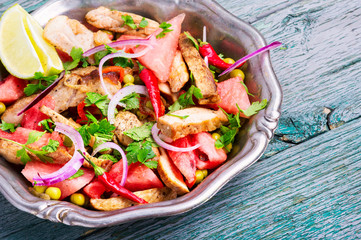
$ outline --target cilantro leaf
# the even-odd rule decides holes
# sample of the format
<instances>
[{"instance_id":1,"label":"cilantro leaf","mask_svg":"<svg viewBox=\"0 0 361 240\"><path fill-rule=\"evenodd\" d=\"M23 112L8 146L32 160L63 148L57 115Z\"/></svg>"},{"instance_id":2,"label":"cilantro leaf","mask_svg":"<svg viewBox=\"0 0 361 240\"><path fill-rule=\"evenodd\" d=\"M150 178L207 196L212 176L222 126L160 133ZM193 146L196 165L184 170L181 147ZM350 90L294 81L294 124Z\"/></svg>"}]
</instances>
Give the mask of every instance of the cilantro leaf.
<instances>
[{"instance_id":1,"label":"cilantro leaf","mask_svg":"<svg viewBox=\"0 0 361 240\"><path fill-rule=\"evenodd\" d=\"M55 152L58 148L59 146L59 142L55 140L51 139L49 139L49 141L47 145L42 147L43 150L49 153Z\"/></svg>"},{"instance_id":2,"label":"cilantro leaf","mask_svg":"<svg viewBox=\"0 0 361 240\"><path fill-rule=\"evenodd\" d=\"M89 65L87 61L87 58L85 58L81 55L83 55L83 51L82 48L79 48L73 47L71 51L70 56L72 57L73 61L70 61L63 63L64 68L66 72L68 72L73 69L77 67L78 66L81 61L82 63L82 67L86 67Z\"/></svg>"},{"instance_id":3,"label":"cilantro leaf","mask_svg":"<svg viewBox=\"0 0 361 240\"><path fill-rule=\"evenodd\" d=\"M0 127L0 129L4 131L8 131L9 130L11 132L15 132L15 124L5 122L3 119Z\"/></svg>"},{"instance_id":4,"label":"cilantro leaf","mask_svg":"<svg viewBox=\"0 0 361 240\"><path fill-rule=\"evenodd\" d=\"M99 159L105 159L110 160L115 163L118 162L117 158L112 155L108 154L104 154L100 156Z\"/></svg>"},{"instance_id":5,"label":"cilantro leaf","mask_svg":"<svg viewBox=\"0 0 361 240\"><path fill-rule=\"evenodd\" d=\"M44 90L54 82L58 77L58 75L46 76L45 76L40 72L36 72L33 77L35 80L39 80L37 84L27 84L27 85L24 89L24 93L28 96L32 95L39 91L39 90L42 91Z\"/></svg>"},{"instance_id":6,"label":"cilantro leaf","mask_svg":"<svg viewBox=\"0 0 361 240\"><path fill-rule=\"evenodd\" d=\"M54 122L50 119L45 119L41 121L38 124L38 126L40 126L45 130L51 133L53 132L55 127ZM49 123L53 124L51 128L49 124Z\"/></svg>"},{"instance_id":7,"label":"cilantro leaf","mask_svg":"<svg viewBox=\"0 0 361 240\"><path fill-rule=\"evenodd\" d=\"M202 98L203 96L200 89L192 85L188 90L186 93L182 94L179 98L174 104L169 107L170 113L175 111L183 109L191 105L195 105L194 101L193 100L193 96L194 96L198 99Z\"/></svg>"},{"instance_id":8,"label":"cilantro leaf","mask_svg":"<svg viewBox=\"0 0 361 240\"><path fill-rule=\"evenodd\" d=\"M250 93L249 94L248 88L242 80L241 83L244 87L246 91L247 94L253 97L254 97L254 95Z\"/></svg>"},{"instance_id":9,"label":"cilantro leaf","mask_svg":"<svg viewBox=\"0 0 361 240\"><path fill-rule=\"evenodd\" d=\"M139 27L142 28L143 28L147 27L149 23L148 22L145 18L144 16L139 24Z\"/></svg>"},{"instance_id":10,"label":"cilantro leaf","mask_svg":"<svg viewBox=\"0 0 361 240\"><path fill-rule=\"evenodd\" d=\"M88 146L90 142L92 136L96 137L95 138L95 144L101 144L112 139L114 135L113 131L115 130L115 126L111 124L106 120L108 119L103 119L99 121L93 116L90 114L85 115L92 121L92 122L82 126L76 130L79 132L83 139L85 147L86 146Z\"/></svg>"},{"instance_id":11,"label":"cilantro leaf","mask_svg":"<svg viewBox=\"0 0 361 240\"><path fill-rule=\"evenodd\" d=\"M172 25L166 22L162 22L159 26L159 28L162 28L163 29L162 32L157 35L156 36L157 40L158 38L162 38L164 37L166 33L173 31L173 29L169 29L169 27L173 26Z\"/></svg>"},{"instance_id":12,"label":"cilantro leaf","mask_svg":"<svg viewBox=\"0 0 361 240\"><path fill-rule=\"evenodd\" d=\"M81 169L79 169L74 175L68 178L68 180L70 180L81 176L84 175L84 171Z\"/></svg>"},{"instance_id":13,"label":"cilantro leaf","mask_svg":"<svg viewBox=\"0 0 361 240\"><path fill-rule=\"evenodd\" d=\"M125 135L136 141L141 141L151 136L151 130L154 124L153 122L148 122L139 127L135 127L124 132L122 133Z\"/></svg>"},{"instance_id":14,"label":"cilantro leaf","mask_svg":"<svg viewBox=\"0 0 361 240\"><path fill-rule=\"evenodd\" d=\"M100 51L94 54L95 65L99 65L100 62L102 58L109 54L108 50L102 50L104 51Z\"/></svg>"},{"instance_id":15,"label":"cilantro leaf","mask_svg":"<svg viewBox=\"0 0 361 240\"><path fill-rule=\"evenodd\" d=\"M149 168L152 169L156 169L158 165L158 162L156 161L148 161L144 162L144 164L145 165Z\"/></svg>"},{"instance_id":16,"label":"cilantro leaf","mask_svg":"<svg viewBox=\"0 0 361 240\"><path fill-rule=\"evenodd\" d=\"M113 58L113 62L115 66L120 66L124 68L128 67L132 68L134 67L134 63L133 62L130 58L118 57L117 58Z\"/></svg>"},{"instance_id":17,"label":"cilantro leaf","mask_svg":"<svg viewBox=\"0 0 361 240\"><path fill-rule=\"evenodd\" d=\"M28 154L25 148L22 148L16 152L16 157L20 157L20 159L23 164L25 164L30 161L31 161L31 159Z\"/></svg>"},{"instance_id":18,"label":"cilantro leaf","mask_svg":"<svg viewBox=\"0 0 361 240\"><path fill-rule=\"evenodd\" d=\"M121 17L123 20L124 21L123 26L126 25L133 29L136 29L137 27L132 17L128 15L122 15Z\"/></svg>"},{"instance_id":19,"label":"cilantro leaf","mask_svg":"<svg viewBox=\"0 0 361 240\"><path fill-rule=\"evenodd\" d=\"M90 106L93 104L97 106L101 112L103 116L107 116L108 106L110 101L107 96L108 95L102 95L98 93L92 92L88 92L87 94L86 92L87 98L85 98L85 106Z\"/></svg>"},{"instance_id":20,"label":"cilantro leaf","mask_svg":"<svg viewBox=\"0 0 361 240\"><path fill-rule=\"evenodd\" d=\"M137 93L134 92L126 96L122 99L121 98L120 102L125 104L126 105L125 110L139 109L137 108L139 108L140 100L139 102L140 97L141 96Z\"/></svg>"},{"instance_id":21,"label":"cilantro leaf","mask_svg":"<svg viewBox=\"0 0 361 240\"><path fill-rule=\"evenodd\" d=\"M176 115L169 113L167 114L165 115L167 115L175 117L182 119L185 119L189 117L189 115L182 116Z\"/></svg>"},{"instance_id":22,"label":"cilantro leaf","mask_svg":"<svg viewBox=\"0 0 361 240\"><path fill-rule=\"evenodd\" d=\"M83 140L85 146L88 146L90 142L91 138L91 134L87 130L89 126L88 125L84 125L77 129L77 130L81 136Z\"/></svg>"},{"instance_id":23,"label":"cilantro leaf","mask_svg":"<svg viewBox=\"0 0 361 240\"><path fill-rule=\"evenodd\" d=\"M239 110L240 111L247 116L251 116L255 114L259 111L263 109L267 106L267 99L263 99L261 102L257 101L258 102L253 102L251 106L250 106L245 110L240 109L238 106L237 106Z\"/></svg>"},{"instance_id":24,"label":"cilantro leaf","mask_svg":"<svg viewBox=\"0 0 361 240\"><path fill-rule=\"evenodd\" d=\"M199 46L196 39L187 32L184 32L188 39L190 39L193 43L197 50L198 52L199 50Z\"/></svg>"},{"instance_id":25,"label":"cilantro leaf","mask_svg":"<svg viewBox=\"0 0 361 240\"><path fill-rule=\"evenodd\" d=\"M148 159L152 159L156 156L152 149L152 143L148 141L143 141L139 142L134 142L128 145L126 149L127 153L126 155L128 160L128 164L134 163L136 162L140 162L144 164Z\"/></svg>"},{"instance_id":26,"label":"cilantro leaf","mask_svg":"<svg viewBox=\"0 0 361 240\"><path fill-rule=\"evenodd\" d=\"M43 136L45 132L31 131L28 138L27 142L24 144L27 145L31 144L37 141Z\"/></svg>"}]
</instances>

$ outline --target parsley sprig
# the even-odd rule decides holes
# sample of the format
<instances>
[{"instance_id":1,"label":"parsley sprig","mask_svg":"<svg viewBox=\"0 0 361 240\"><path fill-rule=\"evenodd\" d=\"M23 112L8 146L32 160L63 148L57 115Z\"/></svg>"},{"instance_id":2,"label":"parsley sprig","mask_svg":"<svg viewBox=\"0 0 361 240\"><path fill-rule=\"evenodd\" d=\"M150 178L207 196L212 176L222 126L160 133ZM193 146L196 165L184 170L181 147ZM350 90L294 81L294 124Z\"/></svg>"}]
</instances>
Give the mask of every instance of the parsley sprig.
<instances>
[{"instance_id":1,"label":"parsley sprig","mask_svg":"<svg viewBox=\"0 0 361 240\"><path fill-rule=\"evenodd\" d=\"M170 113L174 112L175 111L180 110L192 105L196 105L195 104L193 100L193 96L199 99L203 98L203 96L200 89L192 85L187 91L186 93L182 94L179 98L174 104L169 107Z\"/></svg>"},{"instance_id":2,"label":"parsley sprig","mask_svg":"<svg viewBox=\"0 0 361 240\"><path fill-rule=\"evenodd\" d=\"M137 27L135 23L134 22L133 18L129 15L122 15L121 17L123 21L124 21L123 26L126 25L133 29L136 29Z\"/></svg>"},{"instance_id":3,"label":"parsley sprig","mask_svg":"<svg viewBox=\"0 0 361 240\"><path fill-rule=\"evenodd\" d=\"M100 51L94 54L95 65L99 65L100 62L102 58L109 54L118 52L118 50L107 45L104 45L106 50ZM133 61L129 58L119 57L115 57L117 58L113 58L113 62L115 66L120 66L124 68L127 67L133 68L134 66L134 65Z\"/></svg>"},{"instance_id":4,"label":"parsley sprig","mask_svg":"<svg viewBox=\"0 0 361 240\"><path fill-rule=\"evenodd\" d=\"M59 146L59 142L55 140L51 139L49 139L49 141L47 145L42 147L42 150L35 150L29 147L29 145L36 142L43 136L45 132L32 131L29 135L27 142L25 144L21 144L12 140L0 137L0 139L2 139L11 142L20 146L21 146L21 149L17 151L16 156L16 157L20 157L21 163L25 164L30 161L31 161L31 159L28 153L29 152L37 156L41 161L46 162L52 162L52 158L46 155L49 153L55 152Z\"/></svg>"},{"instance_id":5,"label":"parsley sprig","mask_svg":"<svg viewBox=\"0 0 361 240\"><path fill-rule=\"evenodd\" d=\"M80 62L82 62L82 67L86 67L90 65L89 64L87 61L87 57L84 57L82 56L83 52L82 48L79 48L73 47L71 51L70 56L72 57L73 61L70 61L63 63L63 67L64 67L66 73L69 73L69 71L75 68L79 65Z\"/></svg>"},{"instance_id":6,"label":"parsley sprig","mask_svg":"<svg viewBox=\"0 0 361 240\"><path fill-rule=\"evenodd\" d=\"M39 91L43 91L44 90L52 84L58 77L58 75L46 76L45 76L40 72L36 72L34 75L33 79L38 80L38 83L36 84L26 84L28 85L24 88L24 92L26 96L30 96Z\"/></svg>"},{"instance_id":7,"label":"parsley sprig","mask_svg":"<svg viewBox=\"0 0 361 240\"><path fill-rule=\"evenodd\" d=\"M74 175L68 178L68 180L74 179L83 175L84 175L84 170L80 169L74 174Z\"/></svg>"},{"instance_id":8,"label":"parsley sprig","mask_svg":"<svg viewBox=\"0 0 361 240\"><path fill-rule=\"evenodd\" d=\"M15 131L15 124L5 122L3 119L2 122L0 126L0 129L4 131L16 132Z\"/></svg>"},{"instance_id":9,"label":"parsley sprig","mask_svg":"<svg viewBox=\"0 0 361 240\"><path fill-rule=\"evenodd\" d=\"M152 168L157 168L157 161L148 161L156 156L152 148L153 147L157 146L151 136L151 129L154 124L153 122L149 122L139 127L135 127L124 132L124 135L128 136L134 140L126 149L127 153L126 155L128 160L128 164L134 163L136 162L140 162L145 165L149 168L154 169Z\"/></svg>"},{"instance_id":10,"label":"parsley sprig","mask_svg":"<svg viewBox=\"0 0 361 240\"><path fill-rule=\"evenodd\" d=\"M149 23L148 22L145 18L144 16L139 24L139 27L142 28L143 28L147 27Z\"/></svg>"},{"instance_id":11,"label":"parsley sprig","mask_svg":"<svg viewBox=\"0 0 361 240\"><path fill-rule=\"evenodd\" d=\"M140 100L140 95L137 93L134 92L130 94L124 97L124 98L120 100L120 102L125 104L126 105L125 110L139 109L139 105L140 103L139 98Z\"/></svg>"},{"instance_id":12,"label":"parsley sprig","mask_svg":"<svg viewBox=\"0 0 361 240\"><path fill-rule=\"evenodd\" d=\"M110 101L107 95L102 95L98 93L92 92L88 92L86 93L87 97L86 96L85 100L86 107L93 105L93 104L101 111L102 115L106 117L107 115L109 103Z\"/></svg>"},{"instance_id":13,"label":"parsley sprig","mask_svg":"<svg viewBox=\"0 0 361 240\"><path fill-rule=\"evenodd\" d=\"M173 29L168 29L172 26L171 24L166 22L162 22L159 26L159 28L163 29L162 32L161 32L157 35L156 36L157 40L159 38L161 38L165 37L166 33L173 31Z\"/></svg>"}]
</instances>

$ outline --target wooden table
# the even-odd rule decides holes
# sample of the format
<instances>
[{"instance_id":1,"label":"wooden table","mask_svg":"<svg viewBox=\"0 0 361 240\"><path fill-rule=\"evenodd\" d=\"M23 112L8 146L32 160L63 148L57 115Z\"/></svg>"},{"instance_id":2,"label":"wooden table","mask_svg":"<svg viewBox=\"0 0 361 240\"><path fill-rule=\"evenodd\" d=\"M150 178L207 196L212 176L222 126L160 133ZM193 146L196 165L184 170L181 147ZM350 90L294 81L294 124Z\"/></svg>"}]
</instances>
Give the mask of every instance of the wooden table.
<instances>
[{"instance_id":1,"label":"wooden table","mask_svg":"<svg viewBox=\"0 0 361 240\"><path fill-rule=\"evenodd\" d=\"M221 5L240 18L250 23L262 33L268 42L277 40L285 43L283 48L272 51L272 63L283 88L284 96L281 120L274 139L262 159L232 180L210 200L197 209L177 216L139 221L108 228L94 229L67 226L40 219L16 209L1 196L0 239L75 239L79 238L98 239L203 239L259 239L300 238L353 239L361 237L361 130L361 5L359 0L252 0L218 0ZM0 13L16 2L18 2L29 11L39 8L47 0L21 1L7 1L2 0L0 4Z\"/></svg>"}]
</instances>

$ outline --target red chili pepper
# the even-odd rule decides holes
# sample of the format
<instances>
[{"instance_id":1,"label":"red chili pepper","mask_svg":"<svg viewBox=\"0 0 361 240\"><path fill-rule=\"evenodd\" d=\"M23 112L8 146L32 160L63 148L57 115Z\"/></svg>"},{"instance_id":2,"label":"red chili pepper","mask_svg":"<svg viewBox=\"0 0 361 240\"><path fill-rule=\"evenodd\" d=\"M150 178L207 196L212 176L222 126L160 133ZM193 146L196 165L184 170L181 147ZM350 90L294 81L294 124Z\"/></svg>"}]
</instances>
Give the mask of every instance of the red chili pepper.
<instances>
[{"instance_id":1,"label":"red chili pepper","mask_svg":"<svg viewBox=\"0 0 361 240\"><path fill-rule=\"evenodd\" d=\"M199 51L203 58L204 57L208 56L208 62L209 64L218 68L222 70L225 70L231 66L233 64L229 64L225 62L221 59L213 48L209 43L206 43L202 42L199 47ZM240 67L245 63L243 63L238 66L239 67Z\"/></svg>"},{"instance_id":2,"label":"red chili pepper","mask_svg":"<svg viewBox=\"0 0 361 240\"><path fill-rule=\"evenodd\" d=\"M123 81L124 75L124 68L123 68L119 66L109 66L105 68L102 71L103 75L104 74L111 72L115 72L119 73L119 77L118 81L121 82Z\"/></svg>"},{"instance_id":3,"label":"red chili pepper","mask_svg":"<svg viewBox=\"0 0 361 240\"><path fill-rule=\"evenodd\" d=\"M113 192L123 197L135 202L143 204L147 204L148 202L141 198L137 196L133 193L122 186L112 177L104 169L94 164L94 162L89 159L79 150L78 151L84 158L86 160L91 164L94 169L95 174L98 178L104 185L107 188Z\"/></svg>"},{"instance_id":4,"label":"red chili pepper","mask_svg":"<svg viewBox=\"0 0 361 240\"><path fill-rule=\"evenodd\" d=\"M165 112L165 108L162 101L161 102L160 92L158 84L158 80L157 78L151 70L144 68L142 69L139 75L140 79L144 82L147 88L152 105L157 119L162 116L163 116Z\"/></svg>"},{"instance_id":5,"label":"red chili pepper","mask_svg":"<svg viewBox=\"0 0 361 240\"><path fill-rule=\"evenodd\" d=\"M86 104L85 105L85 101L82 101L79 105L78 103L77 110L78 114L80 118L80 119L77 120L78 123L78 121L81 122L85 121L85 122L89 119L86 116L84 109Z\"/></svg>"}]
</instances>

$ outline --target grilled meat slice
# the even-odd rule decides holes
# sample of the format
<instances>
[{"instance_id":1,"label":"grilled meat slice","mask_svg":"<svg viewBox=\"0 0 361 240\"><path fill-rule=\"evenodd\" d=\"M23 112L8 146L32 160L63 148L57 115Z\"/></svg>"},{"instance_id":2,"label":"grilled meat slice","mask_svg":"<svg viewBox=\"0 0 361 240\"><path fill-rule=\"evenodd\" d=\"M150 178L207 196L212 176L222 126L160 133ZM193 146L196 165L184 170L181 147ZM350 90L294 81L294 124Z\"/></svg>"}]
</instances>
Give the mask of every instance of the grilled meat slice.
<instances>
[{"instance_id":1,"label":"grilled meat slice","mask_svg":"<svg viewBox=\"0 0 361 240\"><path fill-rule=\"evenodd\" d=\"M1 117L2 120L8 123L13 123L11 124L19 125L21 122L23 118L24 114L22 114L19 116L16 115L33 100L36 96L37 95L32 95L32 96L21 98L18 100L12 105L8 107Z\"/></svg>"},{"instance_id":2,"label":"grilled meat slice","mask_svg":"<svg viewBox=\"0 0 361 240\"><path fill-rule=\"evenodd\" d=\"M170 75L168 81L170 85L171 89L173 93L179 92L183 86L187 83L189 79L189 75L187 67L183 59L182 54L179 50L177 50L171 67Z\"/></svg>"},{"instance_id":3,"label":"grilled meat slice","mask_svg":"<svg viewBox=\"0 0 361 240\"><path fill-rule=\"evenodd\" d=\"M204 108L197 107L193 107L176 111L171 114L181 116L189 116L184 119L175 116L165 115L159 118L157 126L165 136L172 138L174 140L184 137L190 134L195 134L201 132L208 131L212 131L220 127L224 123L228 122L227 116L220 110L216 111Z\"/></svg>"},{"instance_id":4,"label":"grilled meat slice","mask_svg":"<svg viewBox=\"0 0 361 240\"><path fill-rule=\"evenodd\" d=\"M181 50L182 55L195 79L195 85L200 89L202 94L203 94L203 98L199 100L199 104L207 104L216 103L220 101L220 97L217 92L217 87L212 74L197 50L194 46L193 42L189 39L185 33L181 33L179 40L179 46ZM186 33L190 35L189 31Z\"/></svg>"},{"instance_id":5,"label":"grilled meat slice","mask_svg":"<svg viewBox=\"0 0 361 240\"><path fill-rule=\"evenodd\" d=\"M131 13L123 12L115 10L111 10L105 7L100 6L96 9L92 10L87 13L85 17L88 23L96 27L97 28L125 34L130 35L134 35L144 37L148 36L158 29L159 25L158 23L152 20L145 18L148 22L147 26L143 28L139 27L139 25L143 18L142 16ZM133 19L137 29L133 29L129 26L124 24L124 21L122 17L129 16Z\"/></svg>"}]
</instances>

